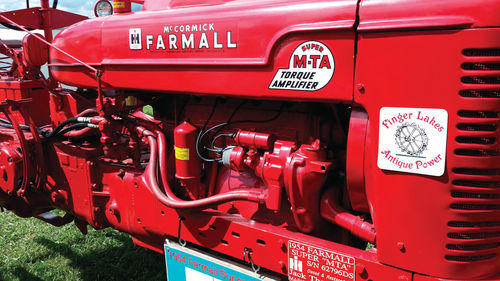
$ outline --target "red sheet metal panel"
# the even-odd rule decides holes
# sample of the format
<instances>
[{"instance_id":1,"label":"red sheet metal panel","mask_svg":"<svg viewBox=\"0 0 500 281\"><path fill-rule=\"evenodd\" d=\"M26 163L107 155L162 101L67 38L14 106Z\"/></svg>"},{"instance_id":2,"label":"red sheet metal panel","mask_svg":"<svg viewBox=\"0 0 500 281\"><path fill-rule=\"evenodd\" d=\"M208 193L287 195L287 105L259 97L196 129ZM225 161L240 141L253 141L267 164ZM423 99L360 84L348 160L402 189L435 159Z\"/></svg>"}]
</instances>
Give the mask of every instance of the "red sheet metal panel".
<instances>
[{"instance_id":1,"label":"red sheet metal panel","mask_svg":"<svg viewBox=\"0 0 500 281\"><path fill-rule=\"evenodd\" d=\"M34 101L28 105L28 109L37 126L46 125L50 123L49 108L49 95L47 90L41 87L39 83L27 80L23 81L4 79L0 79L0 101L4 101L8 99L13 100L18 100L30 98ZM25 122L20 113L16 111L13 114L23 125ZM3 115L2 118L6 118Z\"/></svg>"},{"instance_id":2,"label":"red sheet metal panel","mask_svg":"<svg viewBox=\"0 0 500 281\"><path fill-rule=\"evenodd\" d=\"M446 0L400 0L396 1L376 0L362 0L360 6L360 19L359 30L405 29L440 28L446 27L451 28L460 26L483 27L494 27L500 25L500 19L497 14L500 14L500 3L495 0L483 0L479 1L459 0L452 1Z\"/></svg>"},{"instance_id":3,"label":"red sheet metal panel","mask_svg":"<svg viewBox=\"0 0 500 281\"><path fill-rule=\"evenodd\" d=\"M108 87L205 94L232 95L259 98L286 98L305 100L352 100L352 76L354 61L354 33L352 29L355 19L356 1L314 1L305 3L297 1L236 1L230 4L140 12L128 15L120 15L87 21L64 30L56 37L54 44L84 61L102 67L103 71L102 82ZM70 85L96 87L95 78L76 65L70 66L74 61L53 49L51 53L52 72L58 80ZM275 76L288 75L284 72L291 67L315 70L327 68L331 71L313 78L295 79L298 83L286 85L271 85ZM307 61L298 60L295 66L295 56L301 59L306 55ZM313 44L319 48L313 50L308 48Z\"/></svg>"},{"instance_id":4,"label":"red sheet metal panel","mask_svg":"<svg viewBox=\"0 0 500 281\"><path fill-rule=\"evenodd\" d=\"M500 167L499 148L499 127L498 71L490 66L500 59L500 28L485 29L375 33L361 33L359 41L355 83L364 85L364 91L355 91L355 101L364 107L369 116L365 155L365 176L368 199L373 207L372 213L377 231L377 245L380 261L420 273L440 277L472 279L497 273L500 258L499 237L498 187L499 183L498 171ZM441 176L417 175L404 172L383 170L377 167L378 148L389 143L379 143L379 116L382 107L396 107L411 108L417 106L421 108L445 109L448 113L446 158L445 173ZM412 157L399 157L409 161L420 160ZM433 145L434 140L429 139L429 146Z\"/></svg>"}]
</instances>

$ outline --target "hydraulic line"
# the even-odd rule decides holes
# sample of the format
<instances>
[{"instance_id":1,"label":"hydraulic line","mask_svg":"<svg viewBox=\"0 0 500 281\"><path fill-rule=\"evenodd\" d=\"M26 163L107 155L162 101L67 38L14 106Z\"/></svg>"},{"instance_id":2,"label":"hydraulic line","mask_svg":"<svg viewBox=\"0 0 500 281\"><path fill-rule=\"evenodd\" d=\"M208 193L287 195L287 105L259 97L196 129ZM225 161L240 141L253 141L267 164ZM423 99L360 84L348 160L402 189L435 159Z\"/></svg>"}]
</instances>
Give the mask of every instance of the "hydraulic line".
<instances>
[{"instance_id":1,"label":"hydraulic line","mask_svg":"<svg viewBox=\"0 0 500 281\"><path fill-rule=\"evenodd\" d=\"M83 123L79 123L75 124L65 127L67 125L71 123L79 122L77 117L72 117L60 123L54 130L50 131L43 129L37 127L36 129L40 134L46 138L49 138L62 135L74 130L78 130L86 128L90 129L94 128L91 124ZM0 118L0 127L8 128L13 129L13 125L6 119ZM29 125L25 125L19 124L20 128L25 131L29 131L30 129Z\"/></svg>"},{"instance_id":2,"label":"hydraulic line","mask_svg":"<svg viewBox=\"0 0 500 281\"><path fill-rule=\"evenodd\" d=\"M86 137L95 136L98 132L99 131L95 130L95 127L85 126L87 127L83 127L83 129L74 128L74 130L64 132L64 137L74 139L80 139ZM59 137L62 134L58 134Z\"/></svg>"},{"instance_id":3,"label":"hydraulic line","mask_svg":"<svg viewBox=\"0 0 500 281\"><path fill-rule=\"evenodd\" d=\"M77 139L87 137L94 135L94 131L95 133L94 127L90 127L88 126L84 128L79 130L74 130L67 132L64 133L64 137L75 139ZM98 115L96 108L90 108L84 110L76 115L75 117L84 117L90 115Z\"/></svg>"},{"instance_id":4,"label":"hydraulic line","mask_svg":"<svg viewBox=\"0 0 500 281\"><path fill-rule=\"evenodd\" d=\"M47 138L63 135L66 137L75 138L86 136L96 127L87 125L83 126L86 123L79 123L72 126L64 127L69 124L76 122L80 122L78 117L83 117L92 114L98 115L96 108L90 108L81 112L74 117L68 119L59 124L54 130L50 131L40 128L36 128L39 134ZM9 120L0 117L0 127L12 129L14 128L12 124ZM18 124L22 130L29 131L31 126L21 124Z\"/></svg>"},{"instance_id":5,"label":"hydraulic line","mask_svg":"<svg viewBox=\"0 0 500 281\"><path fill-rule=\"evenodd\" d=\"M6 119L0 118L0 127L8 128L13 129L13 127L11 123ZM49 134L49 131L44 129L38 128L36 128L39 134L40 133L42 135ZM27 125L21 124L19 125L22 130L29 131L30 129L31 128Z\"/></svg>"},{"instance_id":6,"label":"hydraulic line","mask_svg":"<svg viewBox=\"0 0 500 281\"><path fill-rule=\"evenodd\" d=\"M78 122L78 117L73 117L68 119L67 119L62 122L55 127L50 133L44 136L44 137L49 138L54 136L60 131L67 125L71 123L75 123Z\"/></svg>"},{"instance_id":7,"label":"hydraulic line","mask_svg":"<svg viewBox=\"0 0 500 281\"><path fill-rule=\"evenodd\" d=\"M266 195L264 191L260 189L242 189L216 195L202 199L190 201L185 201L177 197L172 191L168 183L166 173L167 173L166 160L166 144L163 133L158 131L159 132L158 137L162 147L159 147L156 137L152 132L144 128L138 127L138 132L147 137L150 145L150 159L147 167L145 173L150 184L153 193L160 202L168 207L178 209L201 208L206 208L228 202L235 201L248 201L260 203L264 203ZM158 162L160 165L160 176L165 193L163 193L157 179ZM159 150L161 152L159 160L158 158Z\"/></svg>"},{"instance_id":8,"label":"hydraulic line","mask_svg":"<svg viewBox=\"0 0 500 281\"><path fill-rule=\"evenodd\" d=\"M63 135L71 131L84 129L85 128L98 128L97 125L93 124L83 123L78 123L69 126L59 131L56 135L58 136Z\"/></svg>"}]
</instances>

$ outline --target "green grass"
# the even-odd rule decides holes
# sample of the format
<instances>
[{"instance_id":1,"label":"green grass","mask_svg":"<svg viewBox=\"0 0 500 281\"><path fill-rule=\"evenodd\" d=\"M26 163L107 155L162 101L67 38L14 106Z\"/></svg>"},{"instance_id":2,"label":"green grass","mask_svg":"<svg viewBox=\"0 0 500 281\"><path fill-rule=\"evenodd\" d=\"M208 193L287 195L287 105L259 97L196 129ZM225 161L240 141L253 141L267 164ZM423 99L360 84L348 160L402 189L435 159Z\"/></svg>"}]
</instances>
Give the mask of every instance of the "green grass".
<instances>
[{"instance_id":1,"label":"green grass","mask_svg":"<svg viewBox=\"0 0 500 281\"><path fill-rule=\"evenodd\" d=\"M143 112L151 116L155 115L154 114L153 111L153 107L149 105L147 105L143 107Z\"/></svg>"},{"instance_id":2,"label":"green grass","mask_svg":"<svg viewBox=\"0 0 500 281\"><path fill-rule=\"evenodd\" d=\"M130 236L112 229L108 229L96 231L89 227L89 234L82 235L73 223L60 228L54 227L34 218L22 219L9 212L0 213L0 280L36 281L41 280L80 280L84 281L105 280L166 280L164 260L162 255L133 245Z\"/></svg>"}]
</instances>

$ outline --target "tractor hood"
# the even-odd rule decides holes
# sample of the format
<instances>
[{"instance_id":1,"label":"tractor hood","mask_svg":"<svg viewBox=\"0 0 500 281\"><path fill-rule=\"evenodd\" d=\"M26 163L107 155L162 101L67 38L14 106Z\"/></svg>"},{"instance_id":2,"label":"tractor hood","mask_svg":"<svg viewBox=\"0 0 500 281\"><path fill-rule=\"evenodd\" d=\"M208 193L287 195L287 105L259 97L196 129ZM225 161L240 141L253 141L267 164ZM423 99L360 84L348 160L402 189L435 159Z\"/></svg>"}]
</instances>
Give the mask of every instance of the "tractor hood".
<instances>
[{"instance_id":1,"label":"tractor hood","mask_svg":"<svg viewBox=\"0 0 500 281\"><path fill-rule=\"evenodd\" d=\"M63 30L54 40L54 44L87 63L109 65L132 64L149 65L194 64L217 65L262 65L267 64L271 53L279 40L283 40L289 34L298 32L340 29L352 29L356 19L356 0L322 0L310 1L242 0L236 1L221 0L217 1L205 1L211 4L200 4L201 1L146 1L141 12L114 15L85 21ZM53 49L51 55L53 64L73 62L72 60Z\"/></svg>"}]
</instances>

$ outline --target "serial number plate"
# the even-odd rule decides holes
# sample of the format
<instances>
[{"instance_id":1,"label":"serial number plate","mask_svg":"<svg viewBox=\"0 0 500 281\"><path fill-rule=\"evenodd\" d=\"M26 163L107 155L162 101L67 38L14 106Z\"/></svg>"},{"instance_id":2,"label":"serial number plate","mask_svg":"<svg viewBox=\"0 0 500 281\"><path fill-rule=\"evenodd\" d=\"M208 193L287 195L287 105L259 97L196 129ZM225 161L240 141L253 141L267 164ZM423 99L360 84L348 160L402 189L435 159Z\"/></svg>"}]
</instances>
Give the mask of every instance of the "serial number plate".
<instances>
[{"instance_id":1,"label":"serial number plate","mask_svg":"<svg viewBox=\"0 0 500 281\"><path fill-rule=\"evenodd\" d=\"M268 281L279 280L262 275L256 273L238 264L218 258L198 250L183 247L176 243L166 240L164 248L168 281L221 281L225 280L252 281Z\"/></svg>"},{"instance_id":2,"label":"serial number plate","mask_svg":"<svg viewBox=\"0 0 500 281\"><path fill-rule=\"evenodd\" d=\"M355 281L355 258L331 251L330 250L317 247L302 243L303 242L289 240L288 245L289 269L288 273L290 281Z\"/></svg>"}]
</instances>

